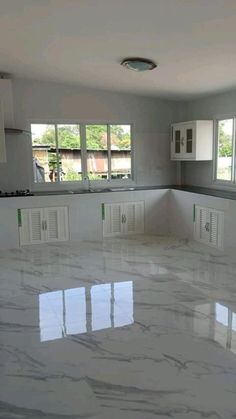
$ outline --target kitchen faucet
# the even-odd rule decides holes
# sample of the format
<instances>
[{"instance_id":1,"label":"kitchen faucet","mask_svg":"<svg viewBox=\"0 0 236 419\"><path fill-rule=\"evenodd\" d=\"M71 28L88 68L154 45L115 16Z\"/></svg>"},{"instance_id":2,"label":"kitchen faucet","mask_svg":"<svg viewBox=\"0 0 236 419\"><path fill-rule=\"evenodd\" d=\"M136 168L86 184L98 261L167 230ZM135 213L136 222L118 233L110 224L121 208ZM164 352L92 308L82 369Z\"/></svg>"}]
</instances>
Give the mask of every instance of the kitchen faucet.
<instances>
[{"instance_id":1,"label":"kitchen faucet","mask_svg":"<svg viewBox=\"0 0 236 419\"><path fill-rule=\"evenodd\" d=\"M83 177L85 178L83 179L87 181L87 190L90 191L91 191L91 181L89 177L89 175L87 172L87 176Z\"/></svg>"}]
</instances>

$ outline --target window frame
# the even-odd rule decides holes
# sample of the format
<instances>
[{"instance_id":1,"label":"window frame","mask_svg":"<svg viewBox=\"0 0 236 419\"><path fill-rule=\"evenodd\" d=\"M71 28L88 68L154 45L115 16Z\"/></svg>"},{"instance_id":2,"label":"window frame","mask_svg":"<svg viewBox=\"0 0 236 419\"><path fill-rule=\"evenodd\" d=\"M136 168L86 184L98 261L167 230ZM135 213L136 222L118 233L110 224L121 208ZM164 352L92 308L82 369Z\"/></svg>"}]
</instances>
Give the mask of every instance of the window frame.
<instances>
[{"instance_id":1,"label":"window frame","mask_svg":"<svg viewBox=\"0 0 236 419\"><path fill-rule=\"evenodd\" d=\"M235 113L233 114L219 115L214 118L214 143L213 166L213 185L218 186L222 188L229 189L236 188L236 115ZM219 179L217 178L218 162L218 141L219 125L219 121L226 120L228 119L233 119L233 142L232 147L233 145L232 160L232 180L227 180Z\"/></svg>"},{"instance_id":2,"label":"window frame","mask_svg":"<svg viewBox=\"0 0 236 419\"><path fill-rule=\"evenodd\" d=\"M61 181L57 180L56 182L34 182L33 166L32 161L33 157L32 138L32 134L30 137L30 168L29 173L31 190L36 192L43 191L53 191L87 189L88 185L87 178L88 175L87 170L87 158L86 135L86 125L108 125L108 142L109 146L108 153L108 163L109 171L111 167L110 132L110 125L129 125L131 134L131 177L127 179L111 179L113 178L94 180L92 178L90 182L93 187L104 188L104 189L110 186L114 187L125 186L136 186L135 156L134 138L135 134L135 125L134 121L94 120L85 120L81 121L76 119L55 119L51 118L50 120L46 119L33 119L27 121L27 128L31 133L31 125L36 124L55 125L71 125L75 124L80 126L81 157L82 180L74 181ZM56 145L58 148L57 130L56 130ZM59 164L58 160L57 164Z\"/></svg>"}]
</instances>

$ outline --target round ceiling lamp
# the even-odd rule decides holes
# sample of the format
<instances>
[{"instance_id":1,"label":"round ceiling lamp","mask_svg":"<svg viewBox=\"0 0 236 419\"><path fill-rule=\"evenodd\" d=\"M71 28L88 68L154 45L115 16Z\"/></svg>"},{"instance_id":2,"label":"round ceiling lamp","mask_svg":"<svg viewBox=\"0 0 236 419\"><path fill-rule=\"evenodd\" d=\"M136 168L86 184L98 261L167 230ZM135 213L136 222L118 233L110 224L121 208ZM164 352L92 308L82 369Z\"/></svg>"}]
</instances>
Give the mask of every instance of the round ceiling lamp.
<instances>
[{"instance_id":1,"label":"round ceiling lamp","mask_svg":"<svg viewBox=\"0 0 236 419\"><path fill-rule=\"evenodd\" d=\"M157 64L151 60L143 58L124 58L126 59L122 60L121 65L127 68L127 69L139 72L156 69L155 68L157 67Z\"/></svg>"}]
</instances>

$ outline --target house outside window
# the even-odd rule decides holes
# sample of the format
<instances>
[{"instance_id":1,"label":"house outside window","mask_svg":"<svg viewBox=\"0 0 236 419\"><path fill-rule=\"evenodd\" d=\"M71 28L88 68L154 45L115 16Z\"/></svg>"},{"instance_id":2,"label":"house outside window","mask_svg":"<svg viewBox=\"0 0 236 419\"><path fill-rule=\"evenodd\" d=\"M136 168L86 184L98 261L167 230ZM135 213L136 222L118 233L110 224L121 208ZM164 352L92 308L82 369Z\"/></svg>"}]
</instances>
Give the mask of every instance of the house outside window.
<instances>
[{"instance_id":1,"label":"house outside window","mask_svg":"<svg viewBox=\"0 0 236 419\"><path fill-rule=\"evenodd\" d=\"M235 152L236 148L236 137L235 133L236 121L236 116L231 118L219 119L216 122L216 139L215 146L216 144L215 163L215 172L214 177L217 183L219 183L233 186L236 182L235 157L236 158Z\"/></svg>"},{"instance_id":2,"label":"house outside window","mask_svg":"<svg viewBox=\"0 0 236 419\"><path fill-rule=\"evenodd\" d=\"M57 183L83 181L87 176L91 180L103 181L118 180L124 181L132 178L133 167L132 166L132 124L57 124L48 124L31 124L32 142L33 169L34 179L34 183Z\"/></svg>"}]
</instances>

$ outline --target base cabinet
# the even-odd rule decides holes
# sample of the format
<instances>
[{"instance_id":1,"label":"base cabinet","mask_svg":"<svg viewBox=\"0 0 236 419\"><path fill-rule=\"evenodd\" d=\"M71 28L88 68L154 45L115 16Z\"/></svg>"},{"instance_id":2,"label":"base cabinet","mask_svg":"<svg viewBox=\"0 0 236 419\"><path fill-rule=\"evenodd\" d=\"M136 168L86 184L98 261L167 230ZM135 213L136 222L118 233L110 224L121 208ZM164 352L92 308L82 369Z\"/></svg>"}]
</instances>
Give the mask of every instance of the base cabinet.
<instances>
[{"instance_id":1,"label":"base cabinet","mask_svg":"<svg viewBox=\"0 0 236 419\"><path fill-rule=\"evenodd\" d=\"M224 212L212 208L208 208L195 205L194 208L194 239L198 241L207 245L221 249L223 248L224 226Z\"/></svg>"},{"instance_id":2,"label":"base cabinet","mask_svg":"<svg viewBox=\"0 0 236 419\"><path fill-rule=\"evenodd\" d=\"M0 163L5 163L6 161L6 151L5 136L4 125L4 121L3 106L1 100L0 102Z\"/></svg>"},{"instance_id":3,"label":"base cabinet","mask_svg":"<svg viewBox=\"0 0 236 419\"><path fill-rule=\"evenodd\" d=\"M127 235L140 234L144 233L144 201L136 201L138 202L114 203L110 203L102 204L103 212L103 236L107 237Z\"/></svg>"},{"instance_id":4,"label":"base cabinet","mask_svg":"<svg viewBox=\"0 0 236 419\"><path fill-rule=\"evenodd\" d=\"M68 207L48 207L45 208L18 209L18 217L19 233L20 245L35 244L46 242L51 242L64 241L68 240L69 236L68 217Z\"/></svg>"}]
</instances>

